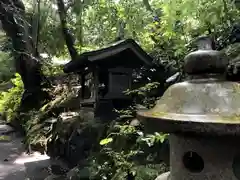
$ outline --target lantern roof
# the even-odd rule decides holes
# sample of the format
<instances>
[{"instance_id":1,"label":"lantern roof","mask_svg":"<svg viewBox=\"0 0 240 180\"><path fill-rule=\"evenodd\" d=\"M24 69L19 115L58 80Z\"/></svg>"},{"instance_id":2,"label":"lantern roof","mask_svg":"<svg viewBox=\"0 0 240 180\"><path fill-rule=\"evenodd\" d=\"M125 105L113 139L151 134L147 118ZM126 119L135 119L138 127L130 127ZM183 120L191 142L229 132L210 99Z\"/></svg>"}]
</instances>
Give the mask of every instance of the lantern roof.
<instances>
[{"instance_id":1,"label":"lantern roof","mask_svg":"<svg viewBox=\"0 0 240 180\"><path fill-rule=\"evenodd\" d=\"M107 45L107 46L91 51L82 53L76 60L73 60L68 63L64 66L64 72L66 73L75 72L90 65L97 65L101 67L106 67L121 66L133 68L146 65L147 66L152 66L154 65L153 60L133 39L125 39ZM162 64L160 66L163 68Z\"/></svg>"},{"instance_id":2,"label":"lantern roof","mask_svg":"<svg viewBox=\"0 0 240 180\"><path fill-rule=\"evenodd\" d=\"M196 51L189 54L185 57L184 71L188 74L188 78L184 81L173 85L169 87L153 109L145 111L138 112L138 118L143 121L148 128L150 126L152 131L159 131L171 133L189 133L215 135L240 135L240 83L227 81L226 82L224 74L228 63L226 56L217 51L211 49L209 38L202 37L198 40L199 50Z\"/></svg>"}]
</instances>

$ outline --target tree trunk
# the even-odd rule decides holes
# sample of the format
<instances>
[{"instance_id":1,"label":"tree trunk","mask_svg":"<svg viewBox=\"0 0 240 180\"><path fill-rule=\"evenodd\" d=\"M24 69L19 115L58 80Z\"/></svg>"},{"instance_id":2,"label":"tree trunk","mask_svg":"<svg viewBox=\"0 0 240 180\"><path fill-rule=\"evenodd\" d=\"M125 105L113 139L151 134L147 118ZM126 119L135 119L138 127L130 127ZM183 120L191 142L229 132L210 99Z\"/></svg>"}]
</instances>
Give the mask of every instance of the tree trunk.
<instances>
[{"instance_id":1,"label":"tree trunk","mask_svg":"<svg viewBox=\"0 0 240 180\"><path fill-rule=\"evenodd\" d=\"M153 10L148 0L143 0L143 3L148 11L153 12Z\"/></svg>"},{"instance_id":2,"label":"tree trunk","mask_svg":"<svg viewBox=\"0 0 240 180\"><path fill-rule=\"evenodd\" d=\"M74 39L71 33L69 28L67 26L67 14L66 9L64 3L64 1L62 0L57 0L58 11L61 22L62 32L65 39L66 44L70 55L72 60L76 60L78 56L78 53L75 47Z\"/></svg>"},{"instance_id":3,"label":"tree trunk","mask_svg":"<svg viewBox=\"0 0 240 180\"><path fill-rule=\"evenodd\" d=\"M24 92L22 98L21 104L21 108L25 110L29 110L33 108L39 108L41 100L45 98L47 94L42 91L43 76L41 72L41 67L38 59L34 56L35 52L35 48L33 46L32 40L29 34L29 25L26 21L25 14L25 9L24 5L21 0L1 0L0 5L0 18L2 25L3 30L6 32L7 36L11 39L13 48L13 53L15 61L16 72L20 73L24 86Z\"/></svg>"}]
</instances>

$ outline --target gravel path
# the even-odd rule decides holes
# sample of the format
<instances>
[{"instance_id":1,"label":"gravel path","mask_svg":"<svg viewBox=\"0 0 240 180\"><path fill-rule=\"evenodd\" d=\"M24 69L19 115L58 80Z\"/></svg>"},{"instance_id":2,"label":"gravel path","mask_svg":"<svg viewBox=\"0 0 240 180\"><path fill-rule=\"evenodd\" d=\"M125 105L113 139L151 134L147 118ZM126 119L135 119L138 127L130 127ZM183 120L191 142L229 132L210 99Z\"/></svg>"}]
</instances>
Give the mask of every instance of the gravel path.
<instances>
[{"instance_id":1,"label":"gravel path","mask_svg":"<svg viewBox=\"0 0 240 180\"><path fill-rule=\"evenodd\" d=\"M48 170L48 168L50 165L50 158L46 155L42 155L36 152L30 155L26 154L23 147L24 147L22 143L22 139L17 133L13 132L13 130L10 126L2 124L0 124L0 180L42 180L50 174Z\"/></svg>"}]
</instances>

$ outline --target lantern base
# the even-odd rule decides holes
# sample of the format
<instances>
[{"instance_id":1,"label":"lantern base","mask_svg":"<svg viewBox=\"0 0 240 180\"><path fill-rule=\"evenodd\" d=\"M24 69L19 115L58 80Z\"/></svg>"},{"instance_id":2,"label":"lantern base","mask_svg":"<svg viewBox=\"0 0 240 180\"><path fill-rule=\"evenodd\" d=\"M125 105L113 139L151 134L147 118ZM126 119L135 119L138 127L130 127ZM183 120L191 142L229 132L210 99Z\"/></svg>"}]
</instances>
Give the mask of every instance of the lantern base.
<instances>
[{"instance_id":1,"label":"lantern base","mask_svg":"<svg viewBox=\"0 0 240 180\"><path fill-rule=\"evenodd\" d=\"M170 179L173 180L240 180L240 146L238 142L239 141L237 137L204 137L189 135L171 134L169 138L170 146Z\"/></svg>"},{"instance_id":2,"label":"lantern base","mask_svg":"<svg viewBox=\"0 0 240 180\"><path fill-rule=\"evenodd\" d=\"M170 171L166 172L157 177L155 180L170 180Z\"/></svg>"}]
</instances>

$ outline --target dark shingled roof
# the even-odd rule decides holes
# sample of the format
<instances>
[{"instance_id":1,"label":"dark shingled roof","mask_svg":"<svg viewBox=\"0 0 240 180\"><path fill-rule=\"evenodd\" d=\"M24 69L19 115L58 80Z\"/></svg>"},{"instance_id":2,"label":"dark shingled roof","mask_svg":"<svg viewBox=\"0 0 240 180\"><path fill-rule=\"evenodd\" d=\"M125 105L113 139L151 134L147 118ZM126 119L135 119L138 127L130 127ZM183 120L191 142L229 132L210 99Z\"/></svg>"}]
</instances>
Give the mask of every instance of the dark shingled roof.
<instances>
[{"instance_id":1,"label":"dark shingled roof","mask_svg":"<svg viewBox=\"0 0 240 180\"><path fill-rule=\"evenodd\" d=\"M79 71L80 69L85 67L92 63L97 64L102 64L103 66L113 64L113 65L117 64L129 66L134 67L141 65L153 66L153 60L136 42L132 39L126 39L124 40L118 41L100 49L94 51L86 52L82 54L78 57L78 59L70 61L69 63L65 64L64 68L64 72L67 73Z\"/></svg>"}]
</instances>

